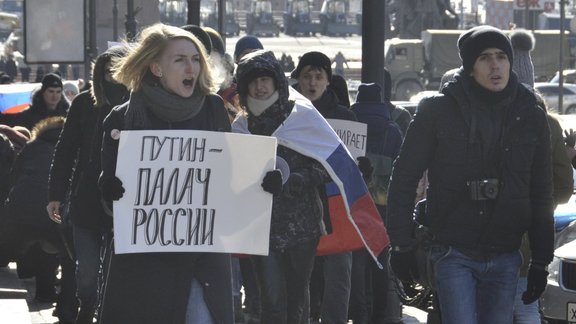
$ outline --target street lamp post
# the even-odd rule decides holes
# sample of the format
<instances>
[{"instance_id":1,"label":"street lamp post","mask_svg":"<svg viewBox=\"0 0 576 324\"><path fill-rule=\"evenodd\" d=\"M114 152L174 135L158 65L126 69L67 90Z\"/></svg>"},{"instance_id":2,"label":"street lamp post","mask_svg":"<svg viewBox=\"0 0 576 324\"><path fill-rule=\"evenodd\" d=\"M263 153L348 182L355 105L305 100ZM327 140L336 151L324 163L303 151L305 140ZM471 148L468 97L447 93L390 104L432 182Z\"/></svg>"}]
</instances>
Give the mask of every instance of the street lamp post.
<instances>
[{"instance_id":1,"label":"street lamp post","mask_svg":"<svg viewBox=\"0 0 576 324\"><path fill-rule=\"evenodd\" d=\"M565 17L565 6L566 0L559 0L560 8L560 49L559 58L560 62L559 63L559 87L558 108L559 112L563 112L563 95L564 91L563 87L564 83L563 66L564 55L563 54L563 50L565 35L564 36L565 28L565 23L564 25Z\"/></svg>"},{"instance_id":2,"label":"street lamp post","mask_svg":"<svg viewBox=\"0 0 576 324\"><path fill-rule=\"evenodd\" d=\"M116 41L118 40L118 21L117 23L118 15L118 11L117 0L114 0L113 3L113 7L112 11L113 15L113 40Z\"/></svg>"},{"instance_id":3,"label":"street lamp post","mask_svg":"<svg viewBox=\"0 0 576 324\"><path fill-rule=\"evenodd\" d=\"M137 23L136 18L137 13L139 12L141 8L139 7L135 9L134 6L134 1L132 0L127 0L127 12L125 16L126 18L125 24L126 34L126 38L130 41L134 41L136 34Z\"/></svg>"}]
</instances>

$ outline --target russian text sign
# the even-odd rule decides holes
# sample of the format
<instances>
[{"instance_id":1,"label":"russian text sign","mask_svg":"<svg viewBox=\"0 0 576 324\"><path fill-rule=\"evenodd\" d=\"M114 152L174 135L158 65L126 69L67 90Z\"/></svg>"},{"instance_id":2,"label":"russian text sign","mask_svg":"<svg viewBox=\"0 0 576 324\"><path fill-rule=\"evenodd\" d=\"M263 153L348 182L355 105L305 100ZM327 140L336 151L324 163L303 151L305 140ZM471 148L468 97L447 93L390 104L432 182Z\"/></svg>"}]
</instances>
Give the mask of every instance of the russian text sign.
<instances>
[{"instance_id":1,"label":"russian text sign","mask_svg":"<svg viewBox=\"0 0 576 324\"><path fill-rule=\"evenodd\" d=\"M215 132L187 130L139 130L135 131L122 131L120 138L116 175L122 182L125 189L124 197L114 203L114 233L116 253L163 252L220 252L264 255L268 253L272 195L262 190L261 183L265 173L274 169L276 153L276 139L271 137Z\"/></svg>"},{"instance_id":2,"label":"russian text sign","mask_svg":"<svg viewBox=\"0 0 576 324\"><path fill-rule=\"evenodd\" d=\"M365 156L366 152L367 128L366 124L354 121L335 119L327 119L327 121L331 126L345 145L354 159L355 159L361 156Z\"/></svg>"}]
</instances>

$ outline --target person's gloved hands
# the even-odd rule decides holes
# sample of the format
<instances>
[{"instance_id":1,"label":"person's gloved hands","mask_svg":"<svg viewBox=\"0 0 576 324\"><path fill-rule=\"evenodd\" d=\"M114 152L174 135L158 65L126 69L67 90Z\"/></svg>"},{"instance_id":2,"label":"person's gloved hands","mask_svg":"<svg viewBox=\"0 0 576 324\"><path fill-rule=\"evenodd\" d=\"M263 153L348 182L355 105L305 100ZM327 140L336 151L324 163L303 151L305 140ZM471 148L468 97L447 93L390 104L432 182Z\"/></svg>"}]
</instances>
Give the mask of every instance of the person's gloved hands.
<instances>
[{"instance_id":1,"label":"person's gloved hands","mask_svg":"<svg viewBox=\"0 0 576 324\"><path fill-rule=\"evenodd\" d=\"M300 173L296 172L291 172L289 178L284 189L289 195L293 196L298 194L301 193L304 188L306 184L306 180L304 176Z\"/></svg>"},{"instance_id":2,"label":"person's gloved hands","mask_svg":"<svg viewBox=\"0 0 576 324\"><path fill-rule=\"evenodd\" d=\"M357 158L358 164L359 169L365 181L368 182L370 178L371 180L372 174L374 169L370 160L365 156L362 156Z\"/></svg>"},{"instance_id":3,"label":"person's gloved hands","mask_svg":"<svg viewBox=\"0 0 576 324\"><path fill-rule=\"evenodd\" d=\"M123 197L125 190L120 179L116 176L112 176L101 180L100 184L101 194L104 199L110 201L114 200L114 201L118 200Z\"/></svg>"},{"instance_id":4,"label":"person's gloved hands","mask_svg":"<svg viewBox=\"0 0 576 324\"><path fill-rule=\"evenodd\" d=\"M548 271L545 270L544 266L538 266L530 265L528 273L527 282L527 290L523 293L522 298L524 304L530 304L538 300L544 291L546 286L547 282Z\"/></svg>"},{"instance_id":5,"label":"person's gloved hands","mask_svg":"<svg viewBox=\"0 0 576 324\"><path fill-rule=\"evenodd\" d=\"M415 253L414 249L406 248L406 249L399 251L392 250L390 257L390 265L393 271L397 278L403 282L407 282L411 283L414 282L418 279L418 267Z\"/></svg>"},{"instance_id":6,"label":"person's gloved hands","mask_svg":"<svg viewBox=\"0 0 576 324\"><path fill-rule=\"evenodd\" d=\"M565 130L564 131L564 138L565 144L569 147L574 148L576 144L576 132L572 129L567 129Z\"/></svg>"},{"instance_id":7,"label":"person's gloved hands","mask_svg":"<svg viewBox=\"0 0 576 324\"><path fill-rule=\"evenodd\" d=\"M282 180L282 175L280 171L278 170L274 170L266 173L261 185L264 190L274 195L279 195L282 191L283 187Z\"/></svg>"}]
</instances>

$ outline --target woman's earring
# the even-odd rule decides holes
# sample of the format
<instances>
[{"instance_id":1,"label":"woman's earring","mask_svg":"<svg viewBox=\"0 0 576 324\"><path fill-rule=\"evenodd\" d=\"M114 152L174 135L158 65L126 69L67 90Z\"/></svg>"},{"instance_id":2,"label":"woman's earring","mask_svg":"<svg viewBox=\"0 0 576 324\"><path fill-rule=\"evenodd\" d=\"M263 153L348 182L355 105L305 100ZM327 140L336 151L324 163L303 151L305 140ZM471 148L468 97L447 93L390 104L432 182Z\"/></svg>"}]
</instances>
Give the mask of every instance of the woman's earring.
<instances>
[{"instance_id":1,"label":"woman's earring","mask_svg":"<svg viewBox=\"0 0 576 324\"><path fill-rule=\"evenodd\" d=\"M163 77L163 75L161 71L159 71L159 73L158 77L161 78Z\"/></svg>"}]
</instances>

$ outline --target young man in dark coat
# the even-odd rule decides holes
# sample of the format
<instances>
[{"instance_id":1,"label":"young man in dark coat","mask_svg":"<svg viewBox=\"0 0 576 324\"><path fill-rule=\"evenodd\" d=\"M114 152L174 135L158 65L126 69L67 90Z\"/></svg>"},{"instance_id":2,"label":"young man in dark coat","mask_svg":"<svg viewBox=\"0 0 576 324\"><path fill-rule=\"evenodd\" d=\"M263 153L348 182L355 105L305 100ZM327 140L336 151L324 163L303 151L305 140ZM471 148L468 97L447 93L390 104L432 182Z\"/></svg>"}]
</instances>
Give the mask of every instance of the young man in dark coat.
<instances>
[{"instance_id":1,"label":"young man in dark coat","mask_svg":"<svg viewBox=\"0 0 576 324\"><path fill-rule=\"evenodd\" d=\"M122 103L128 99L128 92L125 86L117 83L112 79L110 72L111 60L124 55L125 49L118 46L109 49L98 56L93 67L93 84L92 88L79 94L72 103L65 126L55 150L50 176L48 216L58 223L65 221L72 225L77 264L76 274L77 296L80 302L80 308L77 319L79 323L90 323L94 315L98 300L97 295L99 279L101 250L106 247L108 238L111 234L112 222L110 211L105 210L97 183L101 171L100 158L103 121L113 107ZM60 208L70 198L69 219L63 221Z\"/></svg>"},{"instance_id":2,"label":"young man in dark coat","mask_svg":"<svg viewBox=\"0 0 576 324\"><path fill-rule=\"evenodd\" d=\"M427 168L429 181L425 215L416 221L428 227L433 237L430 260L434 266L432 280L439 297L443 323L511 323L519 268L522 262L519 250L523 234L528 231L531 253L527 289L523 296L524 303L530 303L539 298L547 283L547 265L552 261L554 238L550 133L544 111L538 107L532 93L518 82L516 75L512 70L513 54L509 38L498 29L488 26L479 26L466 31L458 40L458 47L463 67L438 95L423 99L420 103L414 120L410 126L399 155L394 165L388 199L388 228L392 244L391 263L392 269L401 280L411 281L418 275L413 248L415 241L413 215L416 185Z\"/></svg>"},{"instance_id":3,"label":"young man in dark coat","mask_svg":"<svg viewBox=\"0 0 576 324\"><path fill-rule=\"evenodd\" d=\"M316 262L311 284L311 303L310 308L312 317L320 317L323 322L336 323L347 323L348 307L351 282L352 252L343 252L316 258L321 262ZM341 105L337 95L329 86L332 79L331 61L325 54L318 52L307 52L301 57L295 70L291 72L291 77L299 81L293 87L310 100L323 117L327 119L336 119L356 121L356 117L348 107ZM323 199L324 211L324 222L330 225L327 198L322 187L320 192Z\"/></svg>"},{"instance_id":4,"label":"young man in dark coat","mask_svg":"<svg viewBox=\"0 0 576 324\"><path fill-rule=\"evenodd\" d=\"M34 92L32 96L32 104L26 109L20 112L13 114L0 114L0 123L12 126L22 126L31 129L37 123L46 117L57 116L65 116L70 105L63 93L63 84L60 76L54 73L48 73L42 79L42 83L41 88Z\"/></svg>"}]
</instances>

